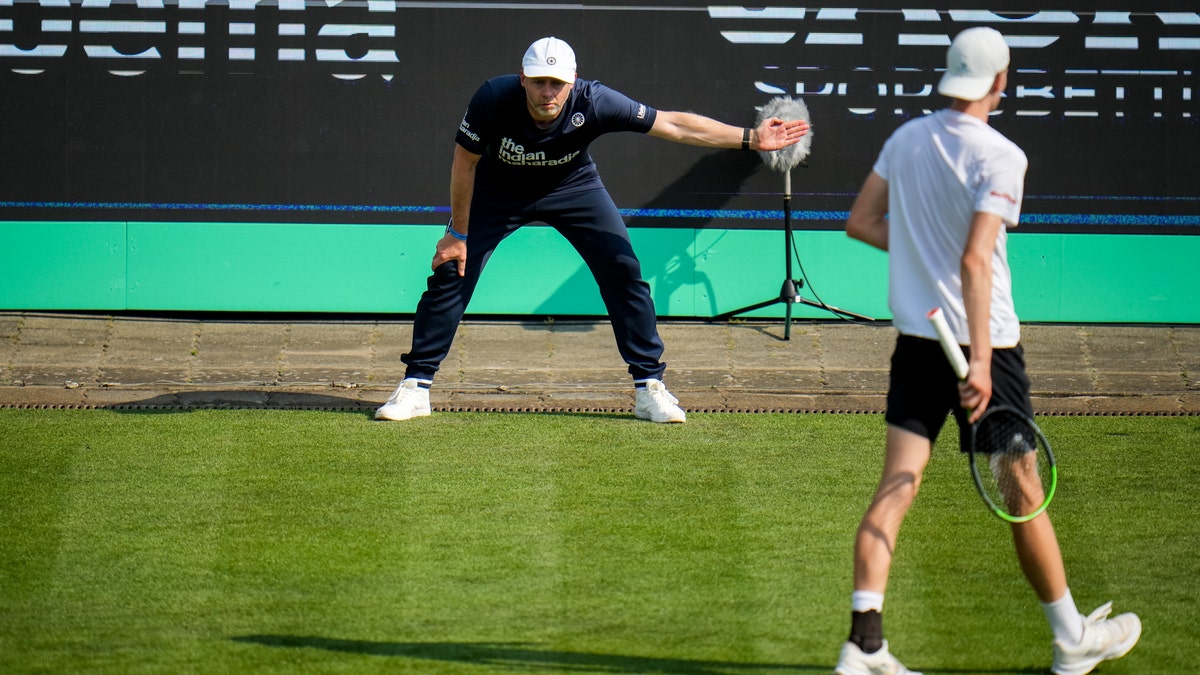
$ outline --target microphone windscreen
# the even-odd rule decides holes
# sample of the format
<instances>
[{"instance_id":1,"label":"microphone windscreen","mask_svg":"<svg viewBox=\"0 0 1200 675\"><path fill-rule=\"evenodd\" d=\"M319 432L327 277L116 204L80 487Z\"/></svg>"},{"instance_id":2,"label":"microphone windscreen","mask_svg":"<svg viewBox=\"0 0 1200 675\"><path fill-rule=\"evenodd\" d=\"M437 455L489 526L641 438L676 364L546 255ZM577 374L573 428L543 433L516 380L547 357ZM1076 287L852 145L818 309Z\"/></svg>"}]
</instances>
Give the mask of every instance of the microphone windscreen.
<instances>
[{"instance_id":1,"label":"microphone windscreen","mask_svg":"<svg viewBox=\"0 0 1200 675\"><path fill-rule=\"evenodd\" d=\"M771 151L758 151L766 167L778 172L786 172L805 161L811 150L812 129L796 143L782 149ZM800 120L811 122L808 109L803 100L789 97L776 97L760 108L756 126L768 119L777 118L787 121Z\"/></svg>"}]
</instances>

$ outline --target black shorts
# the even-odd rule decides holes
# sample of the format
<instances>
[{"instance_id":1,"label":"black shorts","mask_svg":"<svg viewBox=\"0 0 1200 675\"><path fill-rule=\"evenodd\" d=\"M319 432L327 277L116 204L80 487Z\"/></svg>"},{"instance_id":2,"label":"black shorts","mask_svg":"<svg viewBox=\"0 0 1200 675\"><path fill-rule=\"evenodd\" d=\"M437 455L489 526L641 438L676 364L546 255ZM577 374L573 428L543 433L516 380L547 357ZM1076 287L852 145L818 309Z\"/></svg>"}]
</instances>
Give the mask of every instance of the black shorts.
<instances>
[{"instance_id":1,"label":"black shorts","mask_svg":"<svg viewBox=\"0 0 1200 675\"><path fill-rule=\"evenodd\" d=\"M957 379L938 341L900 334L892 358L885 419L887 423L936 441L949 412L953 413L959 426L960 449L966 452L970 442L966 413L959 405ZM992 369L993 391L990 405L1009 405L1033 417L1029 380L1026 371L1023 349L1019 344L1011 348L994 349L992 353Z\"/></svg>"}]
</instances>

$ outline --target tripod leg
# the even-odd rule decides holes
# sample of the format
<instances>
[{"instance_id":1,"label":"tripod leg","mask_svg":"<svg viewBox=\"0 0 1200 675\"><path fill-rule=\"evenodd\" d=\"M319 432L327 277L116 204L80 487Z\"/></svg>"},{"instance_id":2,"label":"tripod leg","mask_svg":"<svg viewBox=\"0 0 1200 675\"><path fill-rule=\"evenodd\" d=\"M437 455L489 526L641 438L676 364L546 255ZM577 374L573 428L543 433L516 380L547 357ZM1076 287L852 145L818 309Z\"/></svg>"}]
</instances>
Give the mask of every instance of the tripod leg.
<instances>
[{"instance_id":1,"label":"tripod leg","mask_svg":"<svg viewBox=\"0 0 1200 675\"><path fill-rule=\"evenodd\" d=\"M822 309L829 312L846 317L866 321L876 321L875 318L845 310L832 306L817 302L812 301L802 297L797 297L795 302Z\"/></svg>"},{"instance_id":2,"label":"tripod leg","mask_svg":"<svg viewBox=\"0 0 1200 675\"><path fill-rule=\"evenodd\" d=\"M737 315L761 309L780 302L779 298L772 299L734 310L713 316L710 320L714 321L725 321Z\"/></svg>"}]
</instances>

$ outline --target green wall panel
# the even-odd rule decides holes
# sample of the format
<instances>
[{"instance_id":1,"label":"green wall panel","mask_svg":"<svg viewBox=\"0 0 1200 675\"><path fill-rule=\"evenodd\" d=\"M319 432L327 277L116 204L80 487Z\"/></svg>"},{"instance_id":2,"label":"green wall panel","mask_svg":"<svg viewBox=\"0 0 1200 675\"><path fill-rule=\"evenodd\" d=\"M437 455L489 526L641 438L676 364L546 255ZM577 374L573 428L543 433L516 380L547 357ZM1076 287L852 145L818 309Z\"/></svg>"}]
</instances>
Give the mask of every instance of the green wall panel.
<instances>
[{"instance_id":1,"label":"green wall panel","mask_svg":"<svg viewBox=\"0 0 1200 675\"><path fill-rule=\"evenodd\" d=\"M579 255L564 238L548 226L529 226L522 228L505 239L495 250L484 271L468 309L473 314L593 315L604 314L605 310L595 283ZM427 257L432 256L435 245L430 242ZM425 276L430 272L426 265Z\"/></svg>"},{"instance_id":2,"label":"green wall panel","mask_svg":"<svg viewBox=\"0 0 1200 675\"><path fill-rule=\"evenodd\" d=\"M659 315L686 318L712 316L777 297L786 275L783 232L722 230L655 229L637 228L630 232ZM522 228L498 247L483 275L469 311L482 314L595 315L606 313L592 276L570 245L549 226ZM802 265L809 282L827 304L871 316L886 314L886 256L854 242L840 232L796 232L798 263L794 263L793 276L799 278ZM746 313L746 317L782 316L782 304ZM795 316L832 317L823 309L796 306ZM808 299L816 299L810 287L801 292Z\"/></svg>"},{"instance_id":3,"label":"green wall panel","mask_svg":"<svg viewBox=\"0 0 1200 675\"><path fill-rule=\"evenodd\" d=\"M86 309L91 310L412 313L424 287L440 226L216 223L0 222L0 308L26 310ZM1014 232L1009 239L1019 315L1030 322L1200 323L1200 236L1033 234ZM776 298L785 277L784 240L780 230L634 229L630 232L660 316L704 319ZM536 225L518 231L496 249L469 309L472 314L557 316L605 314L595 283L576 252L551 228ZM887 256L835 231L796 231L793 277L806 280L801 296L859 314L887 320ZM835 313L800 304L793 309L796 318L835 318ZM783 317L783 305L774 304L740 317Z\"/></svg>"},{"instance_id":4,"label":"green wall panel","mask_svg":"<svg viewBox=\"0 0 1200 675\"><path fill-rule=\"evenodd\" d=\"M0 308L13 309L80 310L101 310L125 307L126 277L126 223L119 222L0 222Z\"/></svg>"},{"instance_id":5,"label":"green wall panel","mask_svg":"<svg viewBox=\"0 0 1200 675\"><path fill-rule=\"evenodd\" d=\"M129 224L129 285L127 310L147 310L367 312L411 312L423 290L437 234L436 228L365 225L210 223L147 223Z\"/></svg>"},{"instance_id":6,"label":"green wall panel","mask_svg":"<svg viewBox=\"0 0 1200 675\"><path fill-rule=\"evenodd\" d=\"M1010 235L1010 255L1018 313L1024 320L1049 322L1146 323L1198 323L1200 317L1200 237L1169 235L1025 235Z\"/></svg>"}]
</instances>

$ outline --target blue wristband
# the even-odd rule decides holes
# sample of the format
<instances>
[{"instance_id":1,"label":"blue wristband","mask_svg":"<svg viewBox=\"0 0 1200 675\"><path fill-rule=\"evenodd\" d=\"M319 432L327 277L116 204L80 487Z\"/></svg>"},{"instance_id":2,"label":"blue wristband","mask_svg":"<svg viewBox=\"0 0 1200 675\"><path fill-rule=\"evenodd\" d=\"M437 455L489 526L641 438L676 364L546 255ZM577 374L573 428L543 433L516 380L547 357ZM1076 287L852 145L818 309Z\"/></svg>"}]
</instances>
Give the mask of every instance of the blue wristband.
<instances>
[{"instance_id":1,"label":"blue wristband","mask_svg":"<svg viewBox=\"0 0 1200 675\"><path fill-rule=\"evenodd\" d=\"M465 234L461 234L452 228L452 224L448 223L446 227L446 234L449 234L456 239L460 241L467 241L469 235Z\"/></svg>"}]
</instances>

